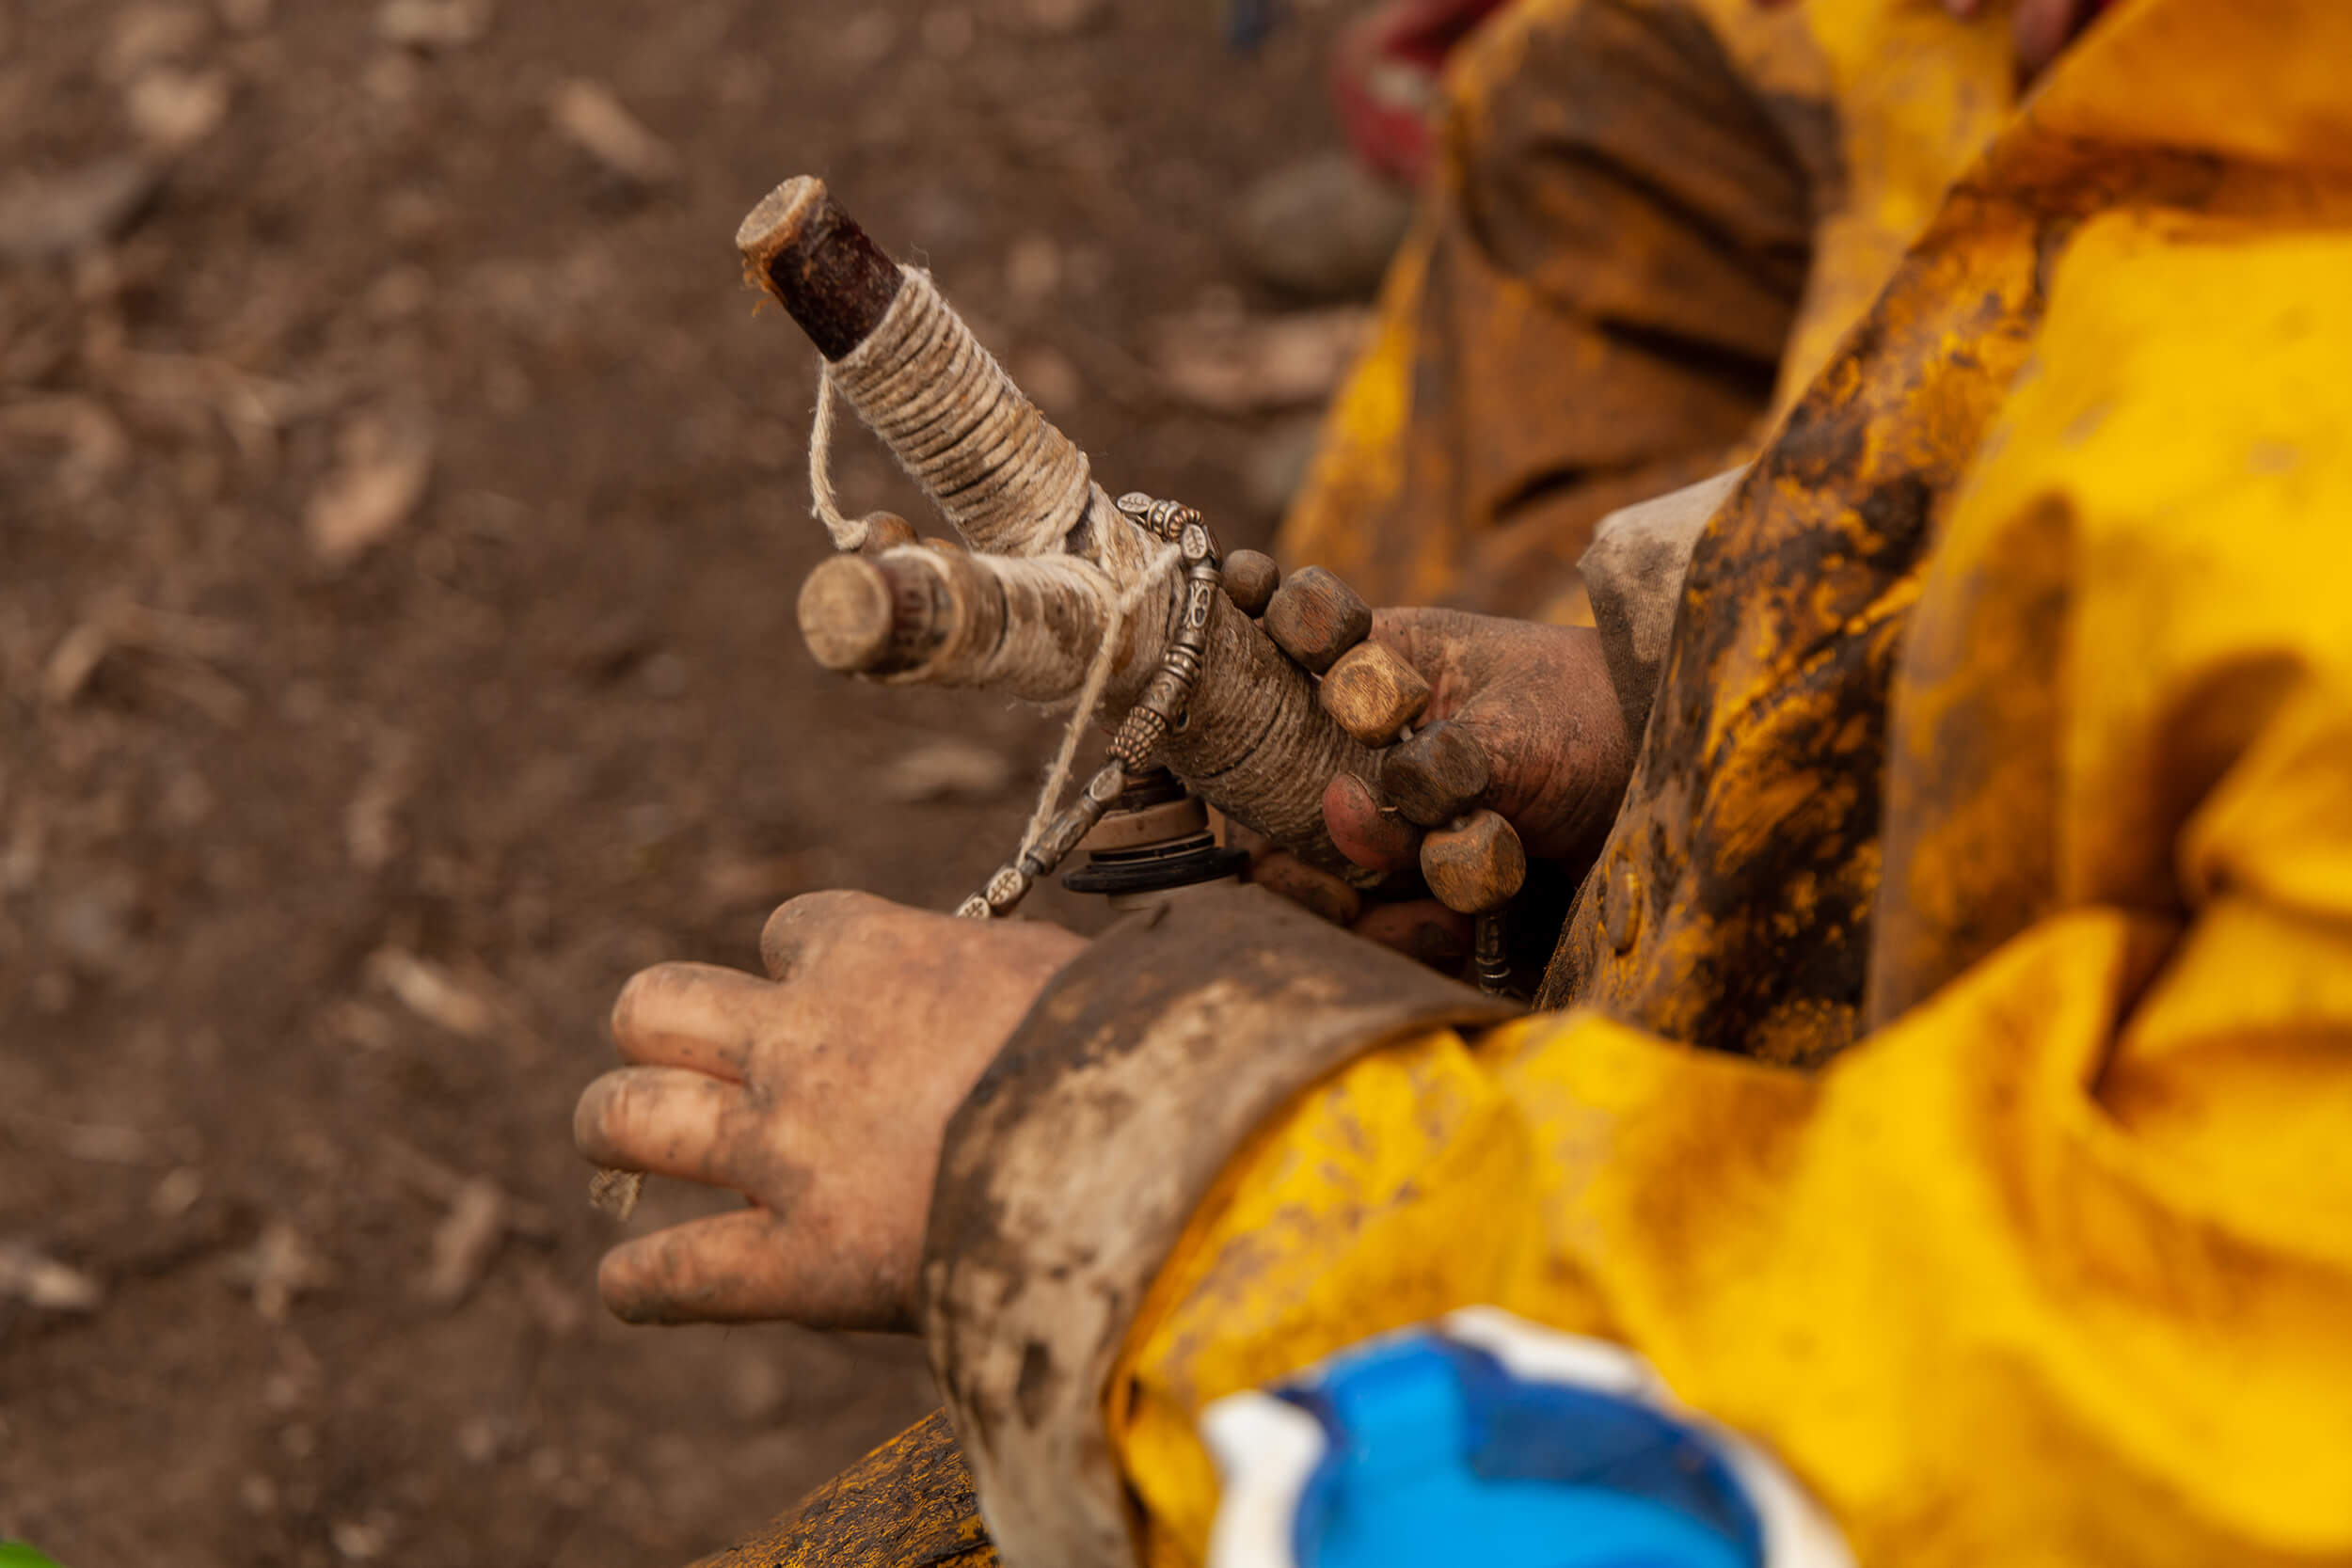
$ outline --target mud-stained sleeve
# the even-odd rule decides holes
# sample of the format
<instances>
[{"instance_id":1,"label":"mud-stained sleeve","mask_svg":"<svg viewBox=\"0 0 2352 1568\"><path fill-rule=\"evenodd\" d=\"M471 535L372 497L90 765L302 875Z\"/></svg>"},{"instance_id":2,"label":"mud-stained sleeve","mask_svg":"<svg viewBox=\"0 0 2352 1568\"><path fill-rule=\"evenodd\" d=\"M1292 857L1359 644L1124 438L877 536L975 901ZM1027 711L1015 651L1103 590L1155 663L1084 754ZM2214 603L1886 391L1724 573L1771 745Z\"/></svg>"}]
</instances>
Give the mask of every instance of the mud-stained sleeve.
<instances>
[{"instance_id":1,"label":"mud-stained sleeve","mask_svg":"<svg viewBox=\"0 0 2352 1568\"><path fill-rule=\"evenodd\" d=\"M1629 736L1641 736L1658 687L1693 547L1711 516L1746 477L1749 466L1741 465L1708 479L1608 514L1597 527L1595 540L1579 562L1612 681L1616 689Z\"/></svg>"},{"instance_id":2,"label":"mud-stained sleeve","mask_svg":"<svg viewBox=\"0 0 2352 1568\"><path fill-rule=\"evenodd\" d=\"M978 1487L983 1513L1007 1560L1029 1568L1090 1568L1130 1560L1133 1544L1104 1418L1104 1388L1134 1312L1200 1200L1250 1133L1305 1086L1365 1052L1416 1030L1497 1021L1513 1010L1253 889L1212 889L1114 927L1049 987L949 1125L931 1209L923 1279L923 1321L933 1366Z\"/></svg>"}]
</instances>

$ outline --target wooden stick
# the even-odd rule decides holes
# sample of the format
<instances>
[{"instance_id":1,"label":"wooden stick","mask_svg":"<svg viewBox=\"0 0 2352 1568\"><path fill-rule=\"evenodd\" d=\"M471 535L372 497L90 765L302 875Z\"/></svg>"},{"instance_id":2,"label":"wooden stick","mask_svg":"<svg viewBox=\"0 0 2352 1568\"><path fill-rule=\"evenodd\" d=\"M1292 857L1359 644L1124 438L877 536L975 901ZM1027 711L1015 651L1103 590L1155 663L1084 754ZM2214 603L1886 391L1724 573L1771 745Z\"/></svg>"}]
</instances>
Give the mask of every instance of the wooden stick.
<instances>
[{"instance_id":1,"label":"wooden stick","mask_svg":"<svg viewBox=\"0 0 2352 1568\"><path fill-rule=\"evenodd\" d=\"M751 277L777 300L828 360L840 360L867 337L885 316L902 282L898 266L834 199L822 180L803 175L785 182L755 206L739 226L736 241Z\"/></svg>"}]
</instances>

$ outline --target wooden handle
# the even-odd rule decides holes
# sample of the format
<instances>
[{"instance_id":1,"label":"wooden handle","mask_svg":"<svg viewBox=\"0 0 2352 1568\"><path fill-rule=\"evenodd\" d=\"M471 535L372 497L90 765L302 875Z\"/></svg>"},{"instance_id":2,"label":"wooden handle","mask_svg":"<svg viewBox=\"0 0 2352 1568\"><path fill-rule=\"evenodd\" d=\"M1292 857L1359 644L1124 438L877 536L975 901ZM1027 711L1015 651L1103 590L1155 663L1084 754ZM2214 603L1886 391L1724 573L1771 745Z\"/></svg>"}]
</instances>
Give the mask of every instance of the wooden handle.
<instances>
[{"instance_id":1,"label":"wooden handle","mask_svg":"<svg viewBox=\"0 0 2352 1568\"><path fill-rule=\"evenodd\" d=\"M804 177L780 184L744 221L736 236L747 269L832 361L858 355L834 372L853 408L882 434L894 451L984 555L904 547L825 562L803 588L803 630L820 664L898 679L978 685L1045 702L1074 696L1104 634L1104 603L1095 571L1122 592L1142 579L1159 555L1159 543L1116 512L1073 446L1025 401L927 283L912 284L817 180ZM1348 863L1331 843L1320 815L1324 785L1343 771L1371 777L1377 760L1321 708L1309 677L1223 594L1212 595L1200 666L1184 723L1162 742L1162 760L1205 800L1318 866L1356 882L1376 879ZM1113 724L1135 704L1171 641L1181 599L1173 582L1136 608L1104 693L1102 719ZM918 345L897 338L916 309L944 332L926 353L955 342L956 379L899 389ZM1027 474L1072 476L1081 504L1071 523L1028 506ZM982 528L965 514L997 478L1006 487ZM1008 406L1017 415L1017 438L979 436L982 413L1002 432ZM1047 488L1065 499L1074 488L1058 478Z\"/></svg>"}]
</instances>

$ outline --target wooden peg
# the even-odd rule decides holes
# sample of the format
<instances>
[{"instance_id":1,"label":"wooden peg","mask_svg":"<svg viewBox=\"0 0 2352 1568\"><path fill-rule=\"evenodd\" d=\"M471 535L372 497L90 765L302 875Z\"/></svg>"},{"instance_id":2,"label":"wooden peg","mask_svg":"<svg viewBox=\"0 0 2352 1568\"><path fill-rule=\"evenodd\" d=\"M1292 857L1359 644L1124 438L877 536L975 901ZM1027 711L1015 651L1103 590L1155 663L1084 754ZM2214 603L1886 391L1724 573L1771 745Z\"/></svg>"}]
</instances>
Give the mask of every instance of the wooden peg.
<instances>
[{"instance_id":1,"label":"wooden peg","mask_svg":"<svg viewBox=\"0 0 2352 1568\"><path fill-rule=\"evenodd\" d=\"M1318 675L1329 670L1342 655L1370 635L1373 612L1361 596L1329 570L1310 566L1283 579L1264 609L1264 628L1287 655Z\"/></svg>"},{"instance_id":2,"label":"wooden peg","mask_svg":"<svg viewBox=\"0 0 2352 1568\"><path fill-rule=\"evenodd\" d=\"M1379 782L1381 794L1410 821L1428 828L1445 825L1475 807L1490 784L1490 765L1485 747L1472 734L1453 722L1440 720L1384 753Z\"/></svg>"},{"instance_id":3,"label":"wooden peg","mask_svg":"<svg viewBox=\"0 0 2352 1568\"><path fill-rule=\"evenodd\" d=\"M1319 700L1326 710L1355 738L1369 746L1379 747L1394 743L1399 730L1418 718L1431 698L1431 688L1419 673L1385 645L1367 641L1346 651L1326 674L1319 688Z\"/></svg>"},{"instance_id":4,"label":"wooden peg","mask_svg":"<svg viewBox=\"0 0 2352 1568\"><path fill-rule=\"evenodd\" d=\"M1227 554L1222 564L1223 580L1228 595L1235 606L1253 618L1263 615L1280 582L1280 574L1278 564L1268 556L1256 550L1237 549Z\"/></svg>"},{"instance_id":5,"label":"wooden peg","mask_svg":"<svg viewBox=\"0 0 2352 1568\"><path fill-rule=\"evenodd\" d=\"M914 543L917 537L914 527L907 519L894 513L879 510L866 515L863 520L866 529L866 537L859 551L867 555L878 555L890 548Z\"/></svg>"},{"instance_id":6,"label":"wooden peg","mask_svg":"<svg viewBox=\"0 0 2352 1568\"><path fill-rule=\"evenodd\" d=\"M1528 869L1523 847L1515 831L1498 813L1482 809L1446 828L1432 831L1423 839L1421 851L1421 869L1437 898L1448 908L1462 913L1477 914L1501 908L1520 890Z\"/></svg>"},{"instance_id":7,"label":"wooden peg","mask_svg":"<svg viewBox=\"0 0 2352 1568\"><path fill-rule=\"evenodd\" d=\"M894 630L893 586L882 565L861 555L842 554L821 561L803 583L798 601L798 619L810 652L823 668L848 673L871 669L884 657L892 643Z\"/></svg>"}]
</instances>

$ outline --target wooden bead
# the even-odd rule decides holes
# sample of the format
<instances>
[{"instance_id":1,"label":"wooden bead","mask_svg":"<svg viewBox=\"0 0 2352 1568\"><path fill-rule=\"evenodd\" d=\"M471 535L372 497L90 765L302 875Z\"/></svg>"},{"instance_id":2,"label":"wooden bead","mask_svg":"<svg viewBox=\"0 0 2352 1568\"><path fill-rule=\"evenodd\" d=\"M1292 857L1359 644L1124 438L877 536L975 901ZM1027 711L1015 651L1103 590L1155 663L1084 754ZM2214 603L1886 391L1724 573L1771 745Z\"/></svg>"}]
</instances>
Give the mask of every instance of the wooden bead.
<instances>
[{"instance_id":1,"label":"wooden bead","mask_svg":"<svg viewBox=\"0 0 2352 1568\"><path fill-rule=\"evenodd\" d=\"M1280 574L1278 564L1268 556L1256 550L1237 549L1225 556L1221 568L1226 591L1232 603L1246 614L1254 618L1263 615L1280 582Z\"/></svg>"},{"instance_id":2,"label":"wooden bead","mask_svg":"<svg viewBox=\"0 0 2352 1568\"><path fill-rule=\"evenodd\" d=\"M886 511L876 511L866 515L863 520L867 531L866 539L859 551L865 554L879 554L887 549L914 543L917 536L914 526L902 516Z\"/></svg>"},{"instance_id":3,"label":"wooden bead","mask_svg":"<svg viewBox=\"0 0 2352 1568\"><path fill-rule=\"evenodd\" d=\"M1439 721L1382 754L1380 793L1410 821L1429 828L1447 824L1477 804L1490 783L1490 767L1485 747L1470 732L1451 721Z\"/></svg>"},{"instance_id":4,"label":"wooden bead","mask_svg":"<svg viewBox=\"0 0 2352 1568\"><path fill-rule=\"evenodd\" d=\"M1441 904L1459 912L1475 914L1501 908L1516 895L1525 880L1527 866L1524 851L1517 833L1501 816L1490 810L1481 810L1447 828L1433 831L1424 837L1421 851L1422 873Z\"/></svg>"},{"instance_id":5,"label":"wooden bead","mask_svg":"<svg viewBox=\"0 0 2352 1568\"><path fill-rule=\"evenodd\" d=\"M1353 737L1368 746L1380 747L1394 743L1399 730L1421 716L1432 695L1430 686L1408 663L1383 644L1365 641L1345 652L1325 675L1318 690L1322 705Z\"/></svg>"},{"instance_id":6,"label":"wooden bead","mask_svg":"<svg viewBox=\"0 0 2352 1568\"><path fill-rule=\"evenodd\" d=\"M1318 675L1330 669L1342 655L1370 635L1373 612L1362 597L1334 574L1321 567L1308 567L1283 579L1264 609L1264 628L1288 656Z\"/></svg>"}]
</instances>

